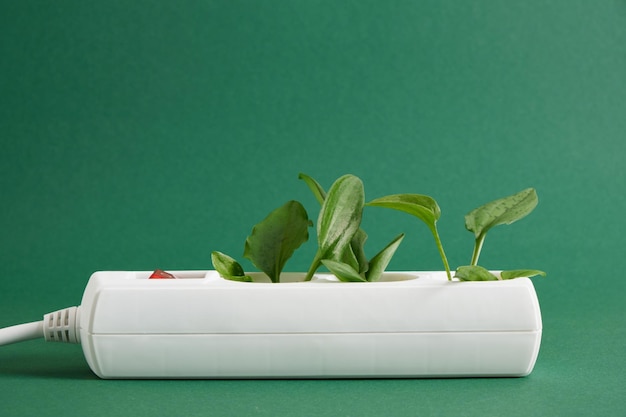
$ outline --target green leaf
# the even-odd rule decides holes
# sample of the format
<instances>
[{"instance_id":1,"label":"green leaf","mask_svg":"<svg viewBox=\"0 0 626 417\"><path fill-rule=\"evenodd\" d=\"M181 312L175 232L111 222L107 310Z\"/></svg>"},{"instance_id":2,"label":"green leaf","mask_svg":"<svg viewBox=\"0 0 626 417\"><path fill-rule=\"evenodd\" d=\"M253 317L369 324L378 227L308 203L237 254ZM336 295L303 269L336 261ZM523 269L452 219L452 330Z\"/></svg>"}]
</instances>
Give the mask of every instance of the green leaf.
<instances>
[{"instance_id":1,"label":"green leaf","mask_svg":"<svg viewBox=\"0 0 626 417\"><path fill-rule=\"evenodd\" d=\"M536 192L533 188L528 188L518 193L510 196L495 200L473 210L465 215L465 228L475 234L475 244L471 264L476 266L487 232L494 226L505 224L510 224L519 220L531 213L538 204L538 198Z\"/></svg>"},{"instance_id":2,"label":"green leaf","mask_svg":"<svg viewBox=\"0 0 626 417\"><path fill-rule=\"evenodd\" d=\"M223 278L236 281L252 282L252 277L245 275L244 271L240 264L233 258L223 253L214 250L211 254L212 263L215 269Z\"/></svg>"},{"instance_id":3,"label":"green leaf","mask_svg":"<svg viewBox=\"0 0 626 417\"><path fill-rule=\"evenodd\" d=\"M455 277L462 281L493 281L498 280L498 277L494 275L486 269L480 266L474 265L467 266L462 266L456 269Z\"/></svg>"},{"instance_id":4,"label":"green leaf","mask_svg":"<svg viewBox=\"0 0 626 417\"><path fill-rule=\"evenodd\" d=\"M298 178L304 180L307 185L310 189L314 195L317 201L322 205L326 197L326 193L320 184L316 180L309 176L303 173L300 173Z\"/></svg>"},{"instance_id":5,"label":"green leaf","mask_svg":"<svg viewBox=\"0 0 626 417\"><path fill-rule=\"evenodd\" d=\"M369 268L369 263L367 259L366 255L364 251L364 246L368 236L366 232L363 229L359 228L351 240L349 246L346 251L350 254L355 261L357 266L359 274L364 274Z\"/></svg>"},{"instance_id":6,"label":"green leaf","mask_svg":"<svg viewBox=\"0 0 626 417\"><path fill-rule=\"evenodd\" d=\"M440 218L441 212L439 207L435 200L429 196L417 194L395 194L376 199L366 204L369 206L375 206L388 208L398 210L412 215L423 221L429 228L434 238L449 280L451 280L450 268L437 230L436 221Z\"/></svg>"},{"instance_id":7,"label":"green leaf","mask_svg":"<svg viewBox=\"0 0 626 417\"><path fill-rule=\"evenodd\" d=\"M439 218L441 214L440 208L434 199L426 195L414 194L396 194L383 197L371 201L366 205L371 206L385 207L401 211L415 216L422 220L431 228Z\"/></svg>"},{"instance_id":8,"label":"green leaf","mask_svg":"<svg viewBox=\"0 0 626 417\"><path fill-rule=\"evenodd\" d=\"M272 282L279 282L282 269L295 250L303 243L308 240L308 228L311 224L307 214L301 203L293 200L273 211L262 221L255 226L245 242L244 257L252 261L255 266L268 275Z\"/></svg>"},{"instance_id":9,"label":"green leaf","mask_svg":"<svg viewBox=\"0 0 626 417\"><path fill-rule=\"evenodd\" d=\"M352 175L345 175L337 180L331 187L321 209L317 224L318 242L323 258L337 258L352 239L360 225L364 203L364 192L363 185L360 179Z\"/></svg>"},{"instance_id":10,"label":"green leaf","mask_svg":"<svg viewBox=\"0 0 626 417\"><path fill-rule=\"evenodd\" d=\"M354 269L357 270L359 269L359 265L351 246L347 245L344 250L339 257L328 257L328 259L348 264Z\"/></svg>"},{"instance_id":11,"label":"green leaf","mask_svg":"<svg viewBox=\"0 0 626 417\"><path fill-rule=\"evenodd\" d=\"M473 210L465 216L465 227L470 231L474 233L477 238L481 235L485 234L489 229L497 225L506 224L510 224L524 217L533 211L539 201L536 192L533 188L528 188L518 193L504 198L495 200Z\"/></svg>"},{"instance_id":12,"label":"green leaf","mask_svg":"<svg viewBox=\"0 0 626 417\"><path fill-rule=\"evenodd\" d=\"M524 269L519 269L517 270L512 270L502 271L500 275L503 280L505 280L523 277L531 277L539 275L546 277L546 273L540 270Z\"/></svg>"},{"instance_id":13,"label":"green leaf","mask_svg":"<svg viewBox=\"0 0 626 417\"><path fill-rule=\"evenodd\" d=\"M366 274L367 281L374 282L379 280L389 263L398 247L404 238L404 234L401 234L395 238L383 249L379 253L373 257L369 263L369 269Z\"/></svg>"},{"instance_id":14,"label":"green leaf","mask_svg":"<svg viewBox=\"0 0 626 417\"><path fill-rule=\"evenodd\" d=\"M317 224L318 250L305 280L310 280L314 272L319 266L322 259L328 259L335 260L340 259L360 226L364 202L364 190L362 181L354 175L344 175L335 181L331 187L321 208Z\"/></svg>"},{"instance_id":15,"label":"green leaf","mask_svg":"<svg viewBox=\"0 0 626 417\"><path fill-rule=\"evenodd\" d=\"M362 229L358 229L351 241L349 246L347 246L338 260L351 265L354 269L358 269L359 273L364 273L368 268L368 261L364 251L364 244L367 238L367 234ZM314 179L306 174L300 173L298 178L305 181L319 203L323 205L327 194L321 185Z\"/></svg>"},{"instance_id":16,"label":"green leaf","mask_svg":"<svg viewBox=\"0 0 626 417\"><path fill-rule=\"evenodd\" d=\"M320 261L327 269L341 281L346 282L365 282L366 280L353 268L349 265L344 263L327 259Z\"/></svg>"}]
</instances>

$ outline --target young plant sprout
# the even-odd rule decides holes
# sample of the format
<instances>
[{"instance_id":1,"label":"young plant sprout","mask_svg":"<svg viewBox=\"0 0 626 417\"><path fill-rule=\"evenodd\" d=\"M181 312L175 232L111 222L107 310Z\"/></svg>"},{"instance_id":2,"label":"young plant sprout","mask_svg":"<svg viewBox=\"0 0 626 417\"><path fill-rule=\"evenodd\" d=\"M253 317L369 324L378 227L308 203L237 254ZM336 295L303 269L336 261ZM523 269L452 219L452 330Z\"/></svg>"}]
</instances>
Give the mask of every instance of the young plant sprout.
<instances>
[{"instance_id":1,"label":"young plant sprout","mask_svg":"<svg viewBox=\"0 0 626 417\"><path fill-rule=\"evenodd\" d=\"M324 259L338 261L343 259L344 255L349 248L350 243L360 227L364 203L364 189L362 181L354 175L344 175L334 182L324 200L318 217L317 230L318 249L304 281L309 281Z\"/></svg>"},{"instance_id":2,"label":"young plant sprout","mask_svg":"<svg viewBox=\"0 0 626 417\"><path fill-rule=\"evenodd\" d=\"M429 196L417 194L396 194L379 198L372 201L367 204L369 206L376 206L389 208L401 211L412 215L423 221L428 227L434 238L446 272L449 281L452 279L450 269L440 237L437 228L437 221L440 217L441 211L435 200Z\"/></svg>"},{"instance_id":3,"label":"young plant sprout","mask_svg":"<svg viewBox=\"0 0 626 417\"><path fill-rule=\"evenodd\" d=\"M362 181L354 175L345 175L335 180L327 194L315 179L301 173L299 177L306 182L321 206L317 224L317 250L304 280L309 281L320 266L324 265L342 281L375 281L379 280L405 235L401 234L395 238L382 250L368 261L363 248L368 235L360 227L364 203L364 189ZM268 276L273 283L280 283L280 275L287 261L300 246L309 239L308 229L312 224L302 204L293 200L270 213L265 219L255 226L245 242L244 256ZM251 277L245 273L241 265L234 258L215 250L211 256L214 267L223 278L238 281L252 281Z\"/></svg>"},{"instance_id":4,"label":"young plant sprout","mask_svg":"<svg viewBox=\"0 0 626 417\"><path fill-rule=\"evenodd\" d=\"M467 230L473 232L475 236L475 242L474 249L470 265L477 265L480 254L487 232L494 226L513 223L531 213L538 204L538 198L536 192L533 188L529 188L510 196L492 201L469 212L465 217L465 226Z\"/></svg>"},{"instance_id":5,"label":"young plant sprout","mask_svg":"<svg viewBox=\"0 0 626 417\"><path fill-rule=\"evenodd\" d=\"M498 274L491 273L490 271L483 267L476 265L468 265L464 266L458 267L455 273L455 278L457 278L461 281L488 281L505 280L522 277L545 276L545 272L538 270L526 269L502 271Z\"/></svg>"},{"instance_id":6,"label":"young plant sprout","mask_svg":"<svg viewBox=\"0 0 626 417\"><path fill-rule=\"evenodd\" d=\"M266 218L255 226L245 242L244 257L248 259L269 277L271 281L275 283L280 282L280 275L287 261L301 244L307 241L309 236L308 229L312 224L302 204L296 201L292 200L271 212ZM245 274L240 264L233 258L215 250L212 254L212 261L215 268L223 278L238 281L252 281L251 277Z\"/></svg>"},{"instance_id":7,"label":"young plant sprout","mask_svg":"<svg viewBox=\"0 0 626 417\"><path fill-rule=\"evenodd\" d=\"M308 240L309 236L308 229L312 224L304 207L299 202L292 200L272 212L260 223L255 226L245 242L244 257L248 259L269 277L271 281L275 283L280 281L280 275L287 261L293 254L295 250Z\"/></svg>"},{"instance_id":8,"label":"young plant sprout","mask_svg":"<svg viewBox=\"0 0 626 417\"><path fill-rule=\"evenodd\" d=\"M371 282L379 280L403 239L405 234L400 234L368 261L363 247L368 236L360 226L365 206L373 206L394 209L413 215L425 223L433 236L449 281L453 278L437 227L437 222L441 215L440 207L432 197L419 194L394 194L372 200L366 204L363 182L355 175L345 175L337 179L327 192L316 180L302 172L298 177L303 180L321 206L317 221L317 250L303 281L311 280L316 271L323 265L342 282ZM248 259L274 283L280 282L280 275L289 258L309 237L308 227L314 226L303 205L297 201L292 200L273 211L253 228L245 243L244 257ZM477 264L488 231L498 225L513 223L528 215L537 206L538 198L534 188L528 188L516 194L490 202L469 212L465 217L465 228L475 234L475 243L470 265L457 267L454 277L462 281L479 281L502 280L546 274L542 271L529 269L508 270L495 274ZM253 280L235 259L215 250L211 256L214 267L222 277L231 280L249 282ZM167 278L156 273L153 278Z\"/></svg>"},{"instance_id":9,"label":"young plant sprout","mask_svg":"<svg viewBox=\"0 0 626 417\"><path fill-rule=\"evenodd\" d=\"M341 281L352 282L368 282L378 281L404 237L404 233L399 235L369 261L365 255L364 246L367 236L364 230L360 228L362 213L364 206L364 195L362 181L355 176L349 175L340 178L332 185L327 196L322 186L310 176L300 173L299 178L304 180L322 206L318 223L318 252L312 263L305 281L310 279L321 263ZM323 249L332 246L330 242L334 237L328 237L339 234L341 239L333 250ZM344 198L339 198L341 192Z\"/></svg>"},{"instance_id":10,"label":"young plant sprout","mask_svg":"<svg viewBox=\"0 0 626 417\"><path fill-rule=\"evenodd\" d=\"M215 269L223 278L235 281L252 282L252 278L250 276L246 275L241 265L233 258L225 254L218 251L213 251L211 255L212 262Z\"/></svg>"},{"instance_id":11,"label":"young plant sprout","mask_svg":"<svg viewBox=\"0 0 626 417\"><path fill-rule=\"evenodd\" d=\"M469 212L465 217L465 226L467 230L474 233L475 237L474 248L470 265L458 267L454 276L463 281L477 281L504 280L522 277L530 277L538 275L546 276L545 272L538 270L527 269L503 271L498 275L494 275L486 269L478 265L478 260L488 231L494 226L514 223L531 213L538 204L538 198L536 192L533 188L528 188L513 195L492 201Z\"/></svg>"}]
</instances>

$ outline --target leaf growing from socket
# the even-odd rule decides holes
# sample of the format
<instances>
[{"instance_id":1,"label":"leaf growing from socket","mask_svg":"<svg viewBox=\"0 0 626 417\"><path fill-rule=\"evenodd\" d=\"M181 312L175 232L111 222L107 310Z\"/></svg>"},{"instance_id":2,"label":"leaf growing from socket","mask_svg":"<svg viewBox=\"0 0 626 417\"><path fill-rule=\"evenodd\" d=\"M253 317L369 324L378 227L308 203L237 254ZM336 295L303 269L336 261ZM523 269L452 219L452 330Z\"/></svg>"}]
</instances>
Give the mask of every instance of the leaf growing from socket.
<instances>
[{"instance_id":1,"label":"leaf growing from socket","mask_svg":"<svg viewBox=\"0 0 626 417\"><path fill-rule=\"evenodd\" d=\"M312 225L304 208L301 203L292 200L271 212L265 219L255 226L245 242L244 256L269 277L271 281L275 283L280 281L280 275L287 261L301 244L308 240L308 227Z\"/></svg>"},{"instance_id":2,"label":"leaf growing from socket","mask_svg":"<svg viewBox=\"0 0 626 417\"><path fill-rule=\"evenodd\" d=\"M344 175L334 182L325 198L318 218L317 227L318 249L304 281L309 281L324 259L340 260L360 225L364 203L364 190L362 181L354 175Z\"/></svg>"},{"instance_id":3,"label":"leaf growing from socket","mask_svg":"<svg viewBox=\"0 0 626 417\"><path fill-rule=\"evenodd\" d=\"M402 233L395 238L384 248L369 261L369 268L365 273L367 281L372 282L378 281L382 275L392 258L403 239L405 235Z\"/></svg>"},{"instance_id":4,"label":"leaf growing from socket","mask_svg":"<svg viewBox=\"0 0 626 417\"><path fill-rule=\"evenodd\" d=\"M366 232L363 229L359 228L351 240L349 245L344 254L344 259L348 259L354 263L355 267L361 275L367 272L370 268L370 264L367 259L364 249L364 246L368 236Z\"/></svg>"},{"instance_id":5,"label":"leaf growing from socket","mask_svg":"<svg viewBox=\"0 0 626 417\"><path fill-rule=\"evenodd\" d=\"M483 281L506 280L517 278L526 277L530 278L537 275L546 276L545 272L539 270L525 269L512 270L502 271L497 275L478 265L470 265L457 268L455 275L455 277L462 281Z\"/></svg>"},{"instance_id":6,"label":"leaf growing from socket","mask_svg":"<svg viewBox=\"0 0 626 417\"><path fill-rule=\"evenodd\" d=\"M349 265L345 263L328 259L324 259L320 261L327 269L341 281L346 282L366 282L366 279L362 276L353 268Z\"/></svg>"},{"instance_id":7,"label":"leaf growing from socket","mask_svg":"<svg viewBox=\"0 0 626 417\"><path fill-rule=\"evenodd\" d=\"M476 265L469 265L465 266L458 267L455 273L454 277L459 279L461 281L495 281L500 279L486 269L480 266Z\"/></svg>"},{"instance_id":8,"label":"leaf growing from socket","mask_svg":"<svg viewBox=\"0 0 626 417\"><path fill-rule=\"evenodd\" d=\"M538 203L538 198L536 192L533 188L528 188L518 193L510 196L495 200L473 210L465 216L465 228L475 234L475 242L471 265L477 265L480 254L487 232L494 226L505 224L510 224L521 219L533 211Z\"/></svg>"},{"instance_id":9,"label":"leaf growing from socket","mask_svg":"<svg viewBox=\"0 0 626 417\"><path fill-rule=\"evenodd\" d=\"M503 271L499 274L503 280L507 280L516 278L525 277L532 277L540 275L541 276L546 276L545 272L540 270L524 269L514 270Z\"/></svg>"},{"instance_id":10,"label":"leaf growing from socket","mask_svg":"<svg viewBox=\"0 0 626 417\"><path fill-rule=\"evenodd\" d=\"M423 221L428 227L434 238L449 280L451 280L450 268L439 236L436 223L441 214L440 208L434 199L426 195L414 194L395 194L376 199L366 204L369 206L375 206L388 208L398 210L412 215Z\"/></svg>"},{"instance_id":11,"label":"leaf growing from socket","mask_svg":"<svg viewBox=\"0 0 626 417\"><path fill-rule=\"evenodd\" d=\"M252 278L244 273L242 266L237 261L231 257L218 251L212 251L211 256L212 262L215 269L223 278L230 280L248 282L252 282Z\"/></svg>"},{"instance_id":12,"label":"leaf growing from socket","mask_svg":"<svg viewBox=\"0 0 626 417\"><path fill-rule=\"evenodd\" d=\"M350 265L342 262L331 260L321 260L322 264L341 281L348 282L374 282L379 280L401 242L404 237L404 233L398 236L376 255L372 259L369 263L370 268L364 272L359 272Z\"/></svg>"},{"instance_id":13,"label":"leaf growing from socket","mask_svg":"<svg viewBox=\"0 0 626 417\"><path fill-rule=\"evenodd\" d=\"M345 247L344 251L338 261L345 263L349 265L361 274L368 270L369 267L367 258L364 251L364 245L367 238L367 234L363 229L359 228L350 241L350 245ZM304 173L300 173L298 178L305 181L318 202L323 205L327 194L324 189L316 180Z\"/></svg>"}]
</instances>

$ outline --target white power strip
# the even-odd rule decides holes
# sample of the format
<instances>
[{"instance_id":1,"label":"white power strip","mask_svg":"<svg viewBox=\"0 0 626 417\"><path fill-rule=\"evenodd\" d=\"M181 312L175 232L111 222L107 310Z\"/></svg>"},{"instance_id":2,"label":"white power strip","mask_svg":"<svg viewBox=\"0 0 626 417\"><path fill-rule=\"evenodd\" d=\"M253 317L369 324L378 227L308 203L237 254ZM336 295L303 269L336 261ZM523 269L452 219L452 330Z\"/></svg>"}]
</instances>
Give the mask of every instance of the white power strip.
<instances>
[{"instance_id":1,"label":"white power strip","mask_svg":"<svg viewBox=\"0 0 626 417\"><path fill-rule=\"evenodd\" d=\"M386 272L382 283L339 283L331 275L319 274L310 282L280 283L247 283L224 280L214 271L173 271L179 279L147 279L151 272L95 272L89 281L79 308L53 317L61 324L74 321L76 332L51 326L53 337L80 340L89 366L100 378L293 378L523 376L532 371L538 354L542 327L539 305L532 282L527 278L493 282L448 282L444 272Z\"/></svg>"}]
</instances>

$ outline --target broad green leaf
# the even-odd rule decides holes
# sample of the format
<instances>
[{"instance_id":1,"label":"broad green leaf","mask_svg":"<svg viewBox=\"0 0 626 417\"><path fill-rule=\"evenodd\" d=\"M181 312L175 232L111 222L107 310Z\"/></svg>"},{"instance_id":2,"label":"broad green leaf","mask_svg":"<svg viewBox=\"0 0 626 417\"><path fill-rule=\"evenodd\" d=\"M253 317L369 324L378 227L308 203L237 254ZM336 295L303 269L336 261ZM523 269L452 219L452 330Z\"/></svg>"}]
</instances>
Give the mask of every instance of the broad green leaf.
<instances>
[{"instance_id":1,"label":"broad green leaf","mask_svg":"<svg viewBox=\"0 0 626 417\"><path fill-rule=\"evenodd\" d=\"M398 247L404 238L404 234L401 234L395 238L383 249L379 253L373 257L369 263L369 269L366 274L367 281L374 282L379 280L389 263Z\"/></svg>"},{"instance_id":2,"label":"broad green leaf","mask_svg":"<svg viewBox=\"0 0 626 417\"><path fill-rule=\"evenodd\" d=\"M440 209L436 201L429 196L417 194L395 194L376 199L366 204L369 206L375 206L388 208L398 210L412 215L423 221L429 228L434 238L449 280L451 280L451 276L450 269L437 228L436 224L441 215Z\"/></svg>"},{"instance_id":3,"label":"broad green leaf","mask_svg":"<svg viewBox=\"0 0 626 417\"><path fill-rule=\"evenodd\" d=\"M495 200L473 210L465 215L465 227L470 231L474 233L476 238L486 234L489 229L495 226L503 224L510 224L522 218L531 213L538 203L538 198L536 192L533 188L528 188L518 193L504 198Z\"/></svg>"},{"instance_id":4,"label":"broad green leaf","mask_svg":"<svg viewBox=\"0 0 626 417\"><path fill-rule=\"evenodd\" d=\"M360 179L352 175L345 175L337 180L332 186L323 204L319 215L317 227L318 241L322 259L337 259L353 237L360 225L364 203L364 192L363 185Z\"/></svg>"},{"instance_id":5,"label":"broad green leaf","mask_svg":"<svg viewBox=\"0 0 626 417\"><path fill-rule=\"evenodd\" d=\"M246 275L240 264L233 258L223 253L214 250L211 254L212 263L215 269L223 278L236 281L252 282L252 278Z\"/></svg>"},{"instance_id":6,"label":"broad green leaf","mask_svg":"<svg viewBox=\"0 0 626 417\"><path fill-rule=\"evenodd\" d=\"M493 281L498 280L498 277L494 275L486 269L480 266L474 265L468 266L462 266L456 269L455 277L462 281Z\"/></svg>"},{"instance_id":7,"label":"broad green leaf","mask_svg":"<svg viewBox=\"0 0 626 417\"><path fill-rule=\"evenodd\" d=\"M326 193L320 184L316 180L309 176L303 173L300 173L298 178L304 180L307 185L310 189L314 195L317 201L322 205L326 197Z\"/></svg>"},{"instance_id":8,"label":"broad green leaf","mask_svg":"<svg viewBox=\"0 0 626 417\"><path fill-rule=\"evenodd\" d=\"M517 270L512 270L502 271L500 275L503 280L505 280L523 277L531 277L539 275L546 276L545 272L540 270L524 269L519 269Z\"/></svg>"},{"instance_id":9,"label":"broad green leaf","mask_svg":"<svg viewBox=\"0 0 626 417\"><path fill-rule=\"evenodd\" d=\"M422 220L431 228L439 218L441 214L440 208L434 199L426 195L414 194L395 194L376 199L366 204L369 206L376 206L389 208L401 211L415 216Z\"/></svg>"},{"instance_id":10,"label":"broad green leaf","mask_svg":"<svg viewBox=\"0 0 626 417\"><path fill-rule=\"evenodd\" d=\"M325 259L320 262L334 275L341 281L348 282L365 282L366 280L353 268L349 265L341 262L335 261L329 259Z\"/></svg>"},{"instance_id":11,"label":"broad green leaf","mask_svg":"<svg viewBox=\"0 0 626 417\"><path fill-rule=\"evenodd\" d=\"M351 241L349 246L347 246L338 260L348 264L359 271L359 273L364 273L368 268L368 262L364 252L364 244L367 238L367 234L362 229L358 229ZM299 178L305 181L319 203L323 205L327 194L321 185L313 178L303 173L299 173Z\"/></svg>"},{"instance_id":12,"label":"broad green leaf","mask_svg":"<svg viewBox=\"0 0 626 417\"><path fill-rule=\"evenodd\" d=\"M268 275L272 282L279 282L282 269L295 250L303 243L308 240L308 228L311 224L307 214L301 203L293 200L271 212L265 219L255 226L245 242L244 256L253 262L255 266Z\"/></svg>"},{"instance_id":13,"label":"broad green leaf","mask_svg":"<svg viewBox=\"0 0 626 417\"><path fill-rule=\"evenodd\" d=\"M328 259L335 260L340 259L355 234L360 226L364 202L364 190L362 181L354 175L344 175L335 181L331 187L321 208L317 224L318 250L307 275L306 280L310 280L314 272L319 266L322 259Z\"/></svg>"},{"instance_id":14,"label":"broad green leaf","mask_svg":"<svg viewBox=\"0 0 626 417\"><path fill-rule=\"evenodd\" d=\"M536 192L533 188L528 188L518 193L510 196L495 200L473 210L465 216L465 228L475 234L475 243L471 263L471 265L477 265L482 248L487 232L494 226L505 224L510 224L526 216L535 208L538 203L538 198Z\"/></svg>"}]
</instances>

